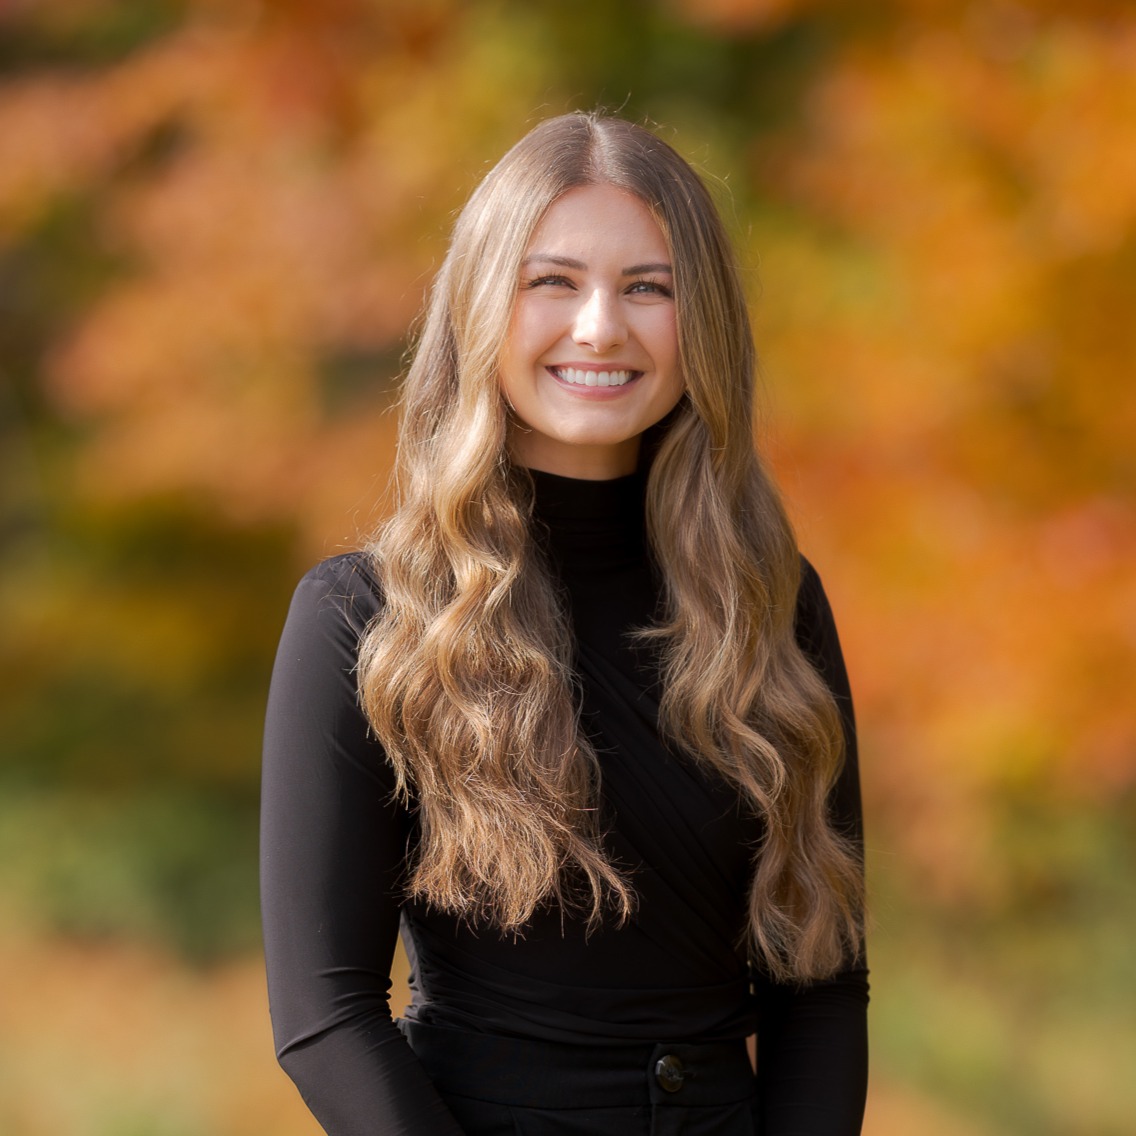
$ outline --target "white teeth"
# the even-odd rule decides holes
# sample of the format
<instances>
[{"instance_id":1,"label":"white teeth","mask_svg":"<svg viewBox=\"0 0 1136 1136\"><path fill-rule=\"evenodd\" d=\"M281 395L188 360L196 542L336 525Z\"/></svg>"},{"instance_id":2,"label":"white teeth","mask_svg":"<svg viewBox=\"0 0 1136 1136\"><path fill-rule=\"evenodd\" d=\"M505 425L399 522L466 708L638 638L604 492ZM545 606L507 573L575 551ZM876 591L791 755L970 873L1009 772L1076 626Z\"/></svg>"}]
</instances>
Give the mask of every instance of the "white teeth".
<instances>
[{"instance_id":1,"label":"white teeth","mask_svg":"<svg viewBox=\"0 0 1136 1136\"><path fill-rule=\"evenodd\" d=\"M571 384L576 385L607 387L616 387L624 385L631 379L636 372L628 371L586 371L567 367L554 369L554 373L562 380Z\"/></svg>"}]
</instances>

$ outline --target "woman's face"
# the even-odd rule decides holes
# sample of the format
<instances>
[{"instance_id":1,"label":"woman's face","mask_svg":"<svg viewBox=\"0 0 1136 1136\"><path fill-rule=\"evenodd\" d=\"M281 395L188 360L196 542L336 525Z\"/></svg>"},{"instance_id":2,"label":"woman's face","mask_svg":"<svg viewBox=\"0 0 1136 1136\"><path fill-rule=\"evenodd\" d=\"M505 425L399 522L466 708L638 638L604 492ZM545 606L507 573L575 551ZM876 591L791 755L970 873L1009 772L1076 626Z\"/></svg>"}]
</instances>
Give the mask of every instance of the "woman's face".
<instances>
[{"instance_id":1,"label":"woman's face","mask_svg":"<svg viewBox=\"0 0 1136 1136\"><path fill-rule=\"evenodd\" d=\"M550 206L534 232L524 257L511 323L499 362L500 387L516 415L508 436L513 459L527 467L576 478L606 479L635 471L641 434L675 407L685 389L679 363L672 267L665 237L641 200L608 184L570 189Z\"/></svg>"}]
</instances>

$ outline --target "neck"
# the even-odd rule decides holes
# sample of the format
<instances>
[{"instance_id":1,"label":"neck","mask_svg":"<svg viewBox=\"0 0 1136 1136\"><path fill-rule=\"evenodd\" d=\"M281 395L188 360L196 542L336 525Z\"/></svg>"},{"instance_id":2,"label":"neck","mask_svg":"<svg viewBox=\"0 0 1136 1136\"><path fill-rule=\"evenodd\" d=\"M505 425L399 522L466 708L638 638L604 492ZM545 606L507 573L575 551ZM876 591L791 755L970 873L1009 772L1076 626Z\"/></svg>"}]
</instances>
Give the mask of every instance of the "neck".
<instances>
[{"instance_id":1,"label":"neck","mask_svg":"<svg viewBox=\"0 0 1136 1136\"><path fill-rule=\"evenodd\" d=\"M529 469L574 479L596 481L611 480L629 475L637 470L639 455L639 436L617 444L579 445L555 442L543 436L538 436L517 430L511 440L510 448L512 459L516 464Z\"/></svg>"}]
</instances>

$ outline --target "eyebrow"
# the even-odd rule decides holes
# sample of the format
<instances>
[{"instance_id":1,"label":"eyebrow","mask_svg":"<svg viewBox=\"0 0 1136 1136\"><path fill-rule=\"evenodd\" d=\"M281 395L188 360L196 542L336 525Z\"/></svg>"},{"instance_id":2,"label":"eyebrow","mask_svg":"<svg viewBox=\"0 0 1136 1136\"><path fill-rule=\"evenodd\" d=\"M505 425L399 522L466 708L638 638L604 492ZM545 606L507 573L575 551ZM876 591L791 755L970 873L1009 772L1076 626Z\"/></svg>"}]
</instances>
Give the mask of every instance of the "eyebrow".
<instances>
[{"instance_id":1,"label":"eyebrow","mask_svg":"<svg viewBox=\"0 0 1136 1136\"><path fill-rule=\"evenodd\" d=\"M584 262L571 258L537 252L525 257L522 263L522 267L526 267L535 262L547 263L577 270L586 270L587 266ZM660 262L634 265L621 269L621 276L633 276L654 273L662 273L673 274L673 268L668 264Z\"/></svg>"}]
</instances>

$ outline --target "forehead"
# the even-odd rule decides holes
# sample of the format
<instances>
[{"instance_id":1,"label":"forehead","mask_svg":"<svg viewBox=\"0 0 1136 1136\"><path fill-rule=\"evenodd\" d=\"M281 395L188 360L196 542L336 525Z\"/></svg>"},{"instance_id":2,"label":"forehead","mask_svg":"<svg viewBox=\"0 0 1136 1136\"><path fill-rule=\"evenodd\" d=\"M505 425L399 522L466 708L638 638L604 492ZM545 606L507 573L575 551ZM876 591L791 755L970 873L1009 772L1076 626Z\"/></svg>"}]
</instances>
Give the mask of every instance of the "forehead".
<instances>
[{"instance_id":1,"label":"forehead","mask_svg":"<svg viewBox=\"0 0 1136 1136\"><path fill-rule=\"evenodd\" d=\"M644 254L633 259L668 259L668 248L664 234L651 212L640 198L612 185L601 184L577 187L567 191L551 204L537 225L528 244L526 254L543 253L570 255L587 262L604 254L617 254L614 259L619 259L635 249Z\"/></svg>"}]
</instances>

